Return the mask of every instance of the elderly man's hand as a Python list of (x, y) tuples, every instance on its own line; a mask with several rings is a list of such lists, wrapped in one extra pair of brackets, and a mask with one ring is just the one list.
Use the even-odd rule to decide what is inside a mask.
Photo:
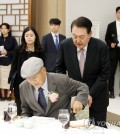
[(78, 101), (74, 101), (72, 106), (73, 112), (74, 113), (76, 113), (83, 109), (83, 104), (82, 103)]

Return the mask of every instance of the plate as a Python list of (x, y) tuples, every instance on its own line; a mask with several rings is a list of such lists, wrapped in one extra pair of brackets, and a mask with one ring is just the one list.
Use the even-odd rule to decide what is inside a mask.
[(90, 124), (89, 119), (82, 119), (84, 120), (71, 121), (70, 122), (70, 127), (73, 128), (90, 128), (94, 126), (93, 124)]
[(55, 121), (55, 118), (47, 117), (42, 117), (34, 116), (30, 118), (32, 119), (30, 120), (33, 120), (37, 125), (37, 123), (44, 124), (52, 122), (50, 121)]

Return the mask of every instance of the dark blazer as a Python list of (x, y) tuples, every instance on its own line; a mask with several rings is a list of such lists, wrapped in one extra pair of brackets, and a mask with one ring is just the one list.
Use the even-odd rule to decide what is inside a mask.
[(118, 59), (118, 49), (117, 44), (115, 48), (111, 48), (111, 43), (116, 43), (115, 39), (114, 38), (113, 36), (114, 34), (117, 40), (117, 32), (116, 25), (116, 21), (115, 21), (109, 24), (108, 25), (105, 37), (105, 40), (107, 44), (109, 47), (110, 58), (113, 59)]
[(9, 65), (12, 63), (14, 50), (18, 45), (17, 41), (16, 41), (15, 37), (11, 36), (9, 36), (5, 38), (1, 37), (0, 38), (0, 46), (4, 46), (4, 48), (7, 52), (7, 55), (2, 57), (0, 57), (0, 65), (8, 66)]
[(71, 97), (77, 95), (75, 99), (75, 100), (80, 101), (85, 106), (87, 102), (87, 98), (89, 93), (88, 87), (86, 84), (76, 81), (72, 79), (71, 79), (65, 75), (61, 74), (51, 73), (47, 73), (48, 90), (50, 93), (50, 91), (58, 93), (59, 97), (58, 101), (52, 103), (48, 97), (48, 103), (46, 113), (36, 100), (34, 94), (34, 90), (36, 90), (33, 86), (29, 84), (26, 80), (21, 83), (20, 86), (20, 95), (21, 101), (22, 115), (27, 116), (40, 116), (53, 117), (58, 118), (59, 109), (70, 109), (71, 99)]
[(90, 94), (93, 98), (93, 102), (91, 107), (99, 111), (107, 107), (108, 105), (108, 95), (107, 82), (109, 78), (109, 72), (110, 74), (109, 67), (109, 60), (108, 47), (101, 41), (99, 39), (91, 38), (88, 44), (87, 52), (86, 55), (86, 59), (84, 69), (83, 78), (82, 78), (80, 73), (79, 64), (77, 56), (77, 49), (73, 42), (72, 37), (61, 42), (60, 46), (56, 63), (56, 72), (61, 73), (66, 73), (66, 70), (69, 76), (74, 79), (85, 83), (89, 86), (90, 92)]
[(13, 74), (17, 71), (16, 77), (15, 78), (13, 88), (14, 86), (14, 91), (15, 97), (19, 97), (19, 84), (24, 80), (21, 76), (20, 73), (21, 67), (24, 61), (31, 57), (34, 57), (32, 56), (37, 57), (43, 59), (44, 62), (45, 55), (44, 52), (38, 52), (36, 51), (32, 52), (23, 50), (25, 51), (21, 51), (21, 46), (19, 46), (15, 49), (13, 61), (12, 63), (10, 72), (8, 82), (9, 83), (11, 82)]
[[(48, 34), (42, 37), (42, 42), (41, 42), (43, 49), (44, 47), (45, 55), (45, 63), (47, 72), (56, 72), (56, 60), (57, 52), (53, 38), (51, 33)], [(59, 42), (60, 42), (66, 38), (64, 35), (59, 34)]]

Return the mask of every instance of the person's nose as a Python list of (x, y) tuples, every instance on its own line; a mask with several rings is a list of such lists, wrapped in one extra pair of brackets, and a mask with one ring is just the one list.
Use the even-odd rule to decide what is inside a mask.
[(32, 36), (28, 36), (28, 39), (32, 38), (30, 37)]
[(78, 37), (77, 36), (76, 42), (79, 43), (81, 42), (81, 39)]

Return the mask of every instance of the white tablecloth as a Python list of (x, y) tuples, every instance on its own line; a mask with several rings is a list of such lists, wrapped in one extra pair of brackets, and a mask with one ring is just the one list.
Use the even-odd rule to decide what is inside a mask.
[[(25, 126), (21, 127), (18, 127), (18, 121), (6, 122), (3, 121), (5, 120), (0, 119), (0, 133), (9, 134), (7, 133), (14, 134), (20, 133), (23, 134), (38, 134), (36, 133), (43, 134), (120, 134), (120, 132), (116, 130), (112, 129), (106, 129), (98, 127), (95, 126), (90, 128), (91, 127), (86, 128), (88, 127), (78, 128), (70, 128), (65, 131), (64, 130), (61, 126), (61, 123), (57, 120), (49, 118), (41, 117), (34, 117), (30, 119), (29, 122), (33, 122), (34, 127), (29, 129), (24, 127)], [(24, 119), (24, 121), (28, 121), (28, 119)]]

